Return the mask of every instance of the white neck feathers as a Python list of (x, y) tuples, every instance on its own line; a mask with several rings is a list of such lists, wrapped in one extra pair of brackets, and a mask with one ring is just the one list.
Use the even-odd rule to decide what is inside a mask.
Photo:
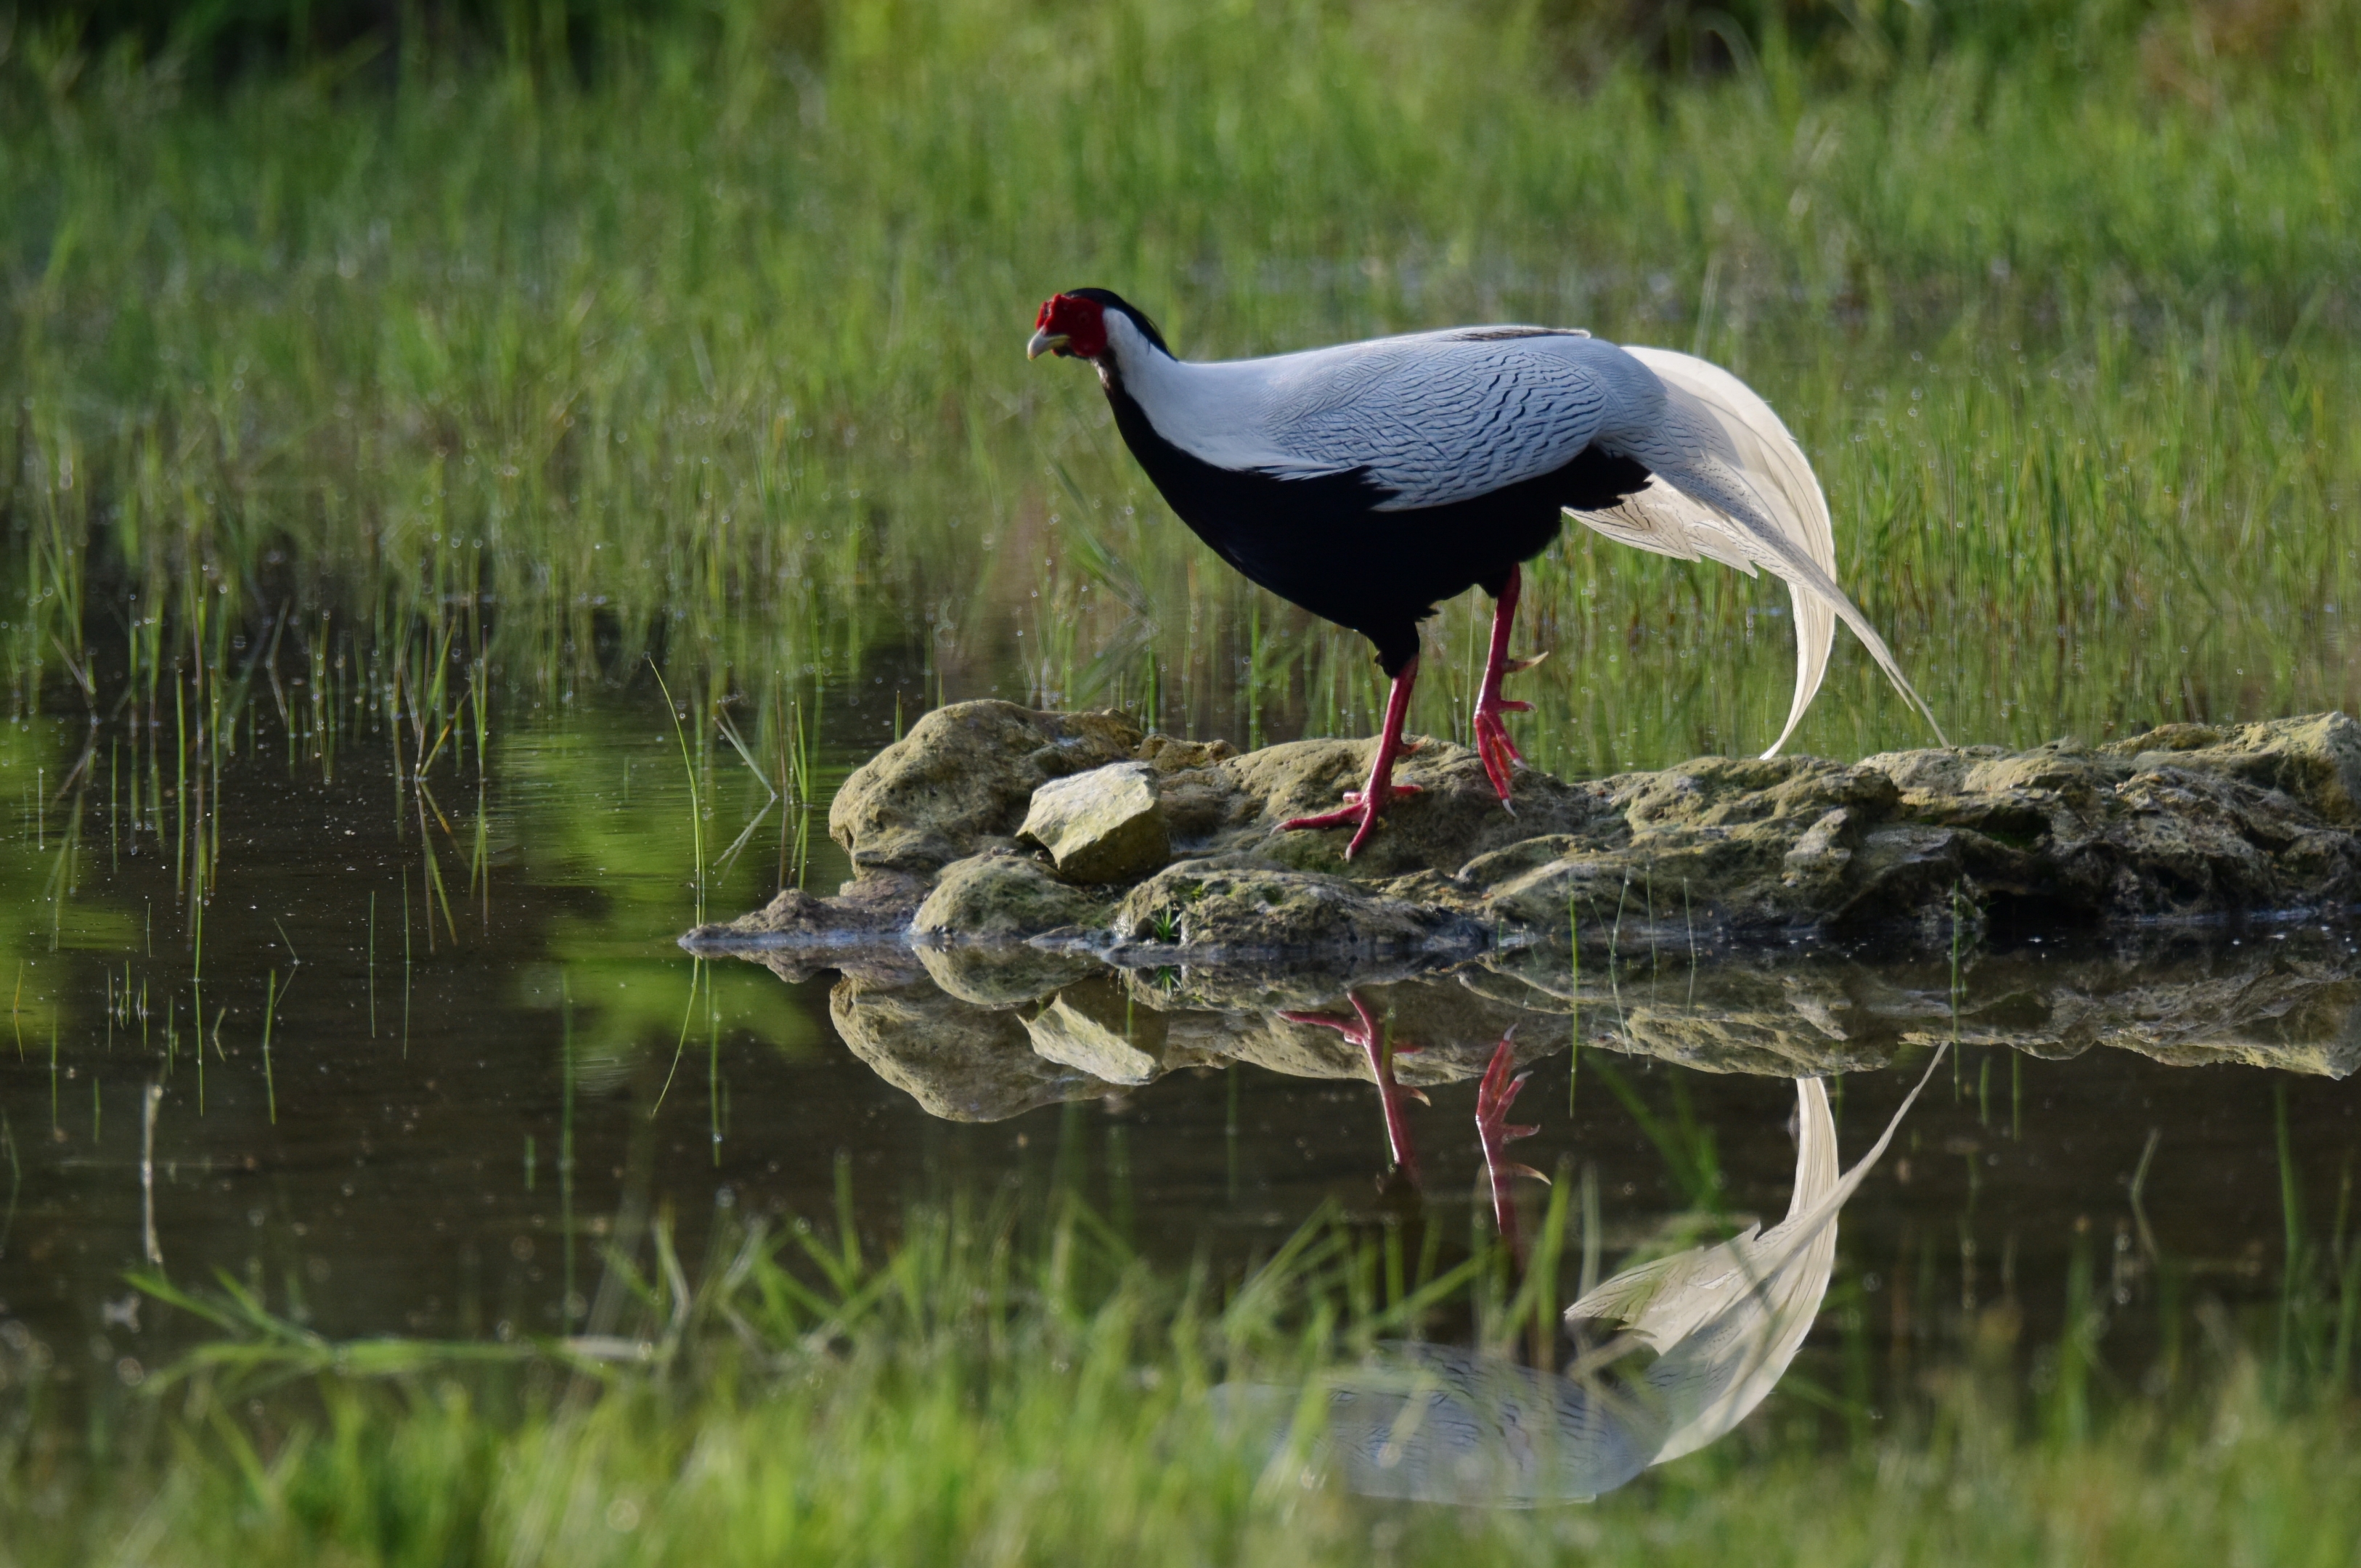
[(1104, 319), (1109, 346), (1100, 374), (1111, 388), (1116, 383), (1137, 405), (1159, 434), (1185, 453), (1213, 466), (1234, 470), (1298, 468), (1301, 460), (1274, 446), (1268, 430), (1273, 388), (1269, 369), (1275, 360), (1248, 360), (1205, 363), (1180, 362), (1155, 345), (1124, 312), (1107, 311)]

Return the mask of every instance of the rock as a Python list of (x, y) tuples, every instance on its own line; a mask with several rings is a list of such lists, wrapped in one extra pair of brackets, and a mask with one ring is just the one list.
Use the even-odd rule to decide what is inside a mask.
[(894, 871), (924, 875), (978, 851), (987, 839), (1015, 833), (1037, 788), (1049, 780), (1132, 758), (1144, 738), (1130, 721), (1115, 713), (1041, 713), (1002, 701), (974, 701), (940, 707), (922, 717), (904, 739), (888, 747), (844, 782), (829, 809), (829, 830), (860, 872)]
[[(1392, 809), (1359, 859), (1343, 861), (1344, 832), (1286, 832), (1290, 817), (1327, 808), (1362, 776), (1372, 741), (1305, 740), (1239, 755), (1225, 745), (1146, 734), (1115, 714), (1055, 714), (982, 701), (932, 712), (848, 781), (829, 817), (860, 876), (835, 898), (784, 897), (753, 916), (684, 938), (700, 950), (796, 949), (835, 962), (908, 931), (933, 943), (1045, 941), (1134, 965), (1453, 963), (1489, 947), (1537, 942), (1634, 954), (1676, 941), (1724, 951), (1817, 937), (1941, 948), (1987, 930), (2072, 930), (2346, 908), (2361, 898), (2361, 727), (2337, 713), (2243, 726), (2172, 725), (2094, 749), (2069, 739), (2017, 753), (1987, 745), (1884, 753), (1851, 765), (1813, 758), (1707, 758), (1584, 784), (1520, 774), (1513, 816), (1494, 798), (1473, 751), (1430, 738), (1400, 773), (1425, 791)], [(1056, 862), (1016, 853), (1021, 831)]]
[(698, 926), (679, 939), (690, 949), (743, 950), (758, 947), (778, 948), (862, 943), (899, 936), (929, 890), (918, 878), (889, 872), (847, 883), (835, 898), (818, 898), (798, 888), (784, 889), (762, 908), (727, 922)]
[(1169, 862), (1171, 853), (1165, 817), (1157, 787), (1155, 769), (1146, 762), (1114, 763), (1049, 782), (1037, 788), (1016, 838), (1049, 852), (1061, 876), (1082, 883), (1131, 883), (1151, 874)]
[(2177, 1065), (2235, 1062), (2342, 1077), (2361, 1067), (2361, 960), (2332, 927), (2247, 916), (2349, 910), (2361, 893), (2361, 727), (2338, 714), (2245, 726), (2169, 726), (2095, 749), (2067, 740), (2017, 753), (1982, 746), (1885, 753), (1851, 765), (1809, 758), (1705, 759), (1586, 784), (1521, 775), (1514, 817), (1499, 808), (1472, 751), (1430, 740), (1402, 771), (1427, 793), (1401, 803), (1355, 862), (1341, 860), (1342, 833), (1285, 833), (1288, 816), (1327, 807), (1367, 765), (1367, 741), (1303, 741), (1251, 753), (1142, 732), (1115, 715), (1040, 713), (982, 702), (931, 713), (850, 781), (829, 817), (858, 873), (831, 898), (788, 890), (752, 915), (683, 938), (695, 951), (739, 953), (796, 981), (822, 966), (840, 971), (829, 1007), (846, 1044), (935, 1114), (972, 1122), (1142, 1083), (1186, 1064), (1246, 1060), (1299, 1077), (1367, 1079), (1367, 1053), (1334, 1028), (1356, 995), (1383, 1016), (1406, 1085), (1473, 1078), (1505, 1036), (1521, 1058), (1581, 1043), (1718, 1071), (1788, 1075), (1874, 1069), (1946, 1040), (2059, 1059), (2109, 1047)]
[(946, 1120), (978, 1123), (1003, 1120), (1038, 1106), (1106, 1093), (1111, 1088), (1100, 1080), (1043, 1058), (1029, 1049), (1026, 1028), (1014, 1012), (987, 1010), (959, 1002), (925, 981), (893, 985), (850, 975), (830, 992), (830, 1017), (846, 1046), (888, 1082), (912, 1095), (928, 1113)]
[(1448, 948), (1479, 950), (1487, 938), (1484, 929), (1458, 914), (1423, 902), (1391, 897), (1344, 879), (1263, 867), (1191, 860), (1179, 863), (1131, 891), (1115, 916), (1115, 929), (1136, 941), (1169, 944), (1185, 950), (1193, 963), (1221, 963), (1283, 954), (1344, 954), (1372, 957)]
[(1105, 906), (1052, 874), (1031, 857), (1004, 851), (969, 857), (948, 865), (912, 918), (911, 931), (920, 938), (954, 938), (965, 940), (1010, 939), (1065, 927), (1103, 923)]
[(2103, 751), (2110, 756), (2129, 758), (2136, 772), (2167, 768), (2221, 775), (2285, 795), (2327, 824), (2345, 828), (2361, 828), (2361, 725), (2339, 711), (2305, 717), (2238, 726), (2170, 725), (2110, 744)]

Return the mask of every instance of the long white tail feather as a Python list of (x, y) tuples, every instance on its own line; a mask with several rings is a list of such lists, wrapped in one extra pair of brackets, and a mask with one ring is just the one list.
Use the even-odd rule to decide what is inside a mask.
[(1797, 645), (1796, 680), (1789, 714), (1779, 738), (1763, 755), (1774, 756), (1790, 738), (1822, 685), (1839, 618), (1853, 630), (1897, 689), (1948, 745), (1929, 707), (1907, 679), (1883, 638), (1836, 582), (1832, 528), (1825, 497), (1801, 449), (1770, 406), (1734, 376), (1707, 361), (1669, 350), (1627, 346), (1627, 351), (1657, 377), (1666, 394), (1665, 418), (1642, 439), (1620, 444), (1655, 475), (1648, 485), (1610, 510), (1570, 513), (1587, 526), (1619, 543), (1680, 559), (1710, 559), (1749, 573), (1764, 566), (1790, 586)]

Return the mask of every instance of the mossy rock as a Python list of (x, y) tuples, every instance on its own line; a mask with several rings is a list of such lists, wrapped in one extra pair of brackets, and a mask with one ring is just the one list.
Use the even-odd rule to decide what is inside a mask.
[(1006, 940), (1037, 935), (1060, 927), (1102, 925), (1106, 917), (1106, 905), (1084, 891), (1062, 881), (1031, 856), (1001, 852), (971, 857), (945, 867), (933, 888), (913, 916), (911, 930), (920, 939)]

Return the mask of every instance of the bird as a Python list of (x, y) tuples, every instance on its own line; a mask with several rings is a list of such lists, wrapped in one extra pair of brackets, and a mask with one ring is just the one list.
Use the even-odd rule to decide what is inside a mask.
[(1790, 587), (1797, 641), (1796, 682), (1786, 722), (1768, 758), (1791, 738), (1821, 684), (1840, 619), (1945, 744), (1940, 727), (1876, 630), (1838, 584), (1828, 508), (1802, 449), (1764, 400), (1728, 370), (1686, 353), (1612, 344), (1579, 329), (1518, 324), (1463, 326), (1246, 360), (1182, 361), (1146, 313), (1113, 291), (1093, 286), (1058, 293), (1040, 305), (1027, 354), (1083, 359), (1096, 369), (1124, 443), (1174, 512), (1222, 559), (1265, 589), (1370, 640), (1390, 690), (1367, 781), (1336, 810), (1284, 822), (1285, 830), (1352, 829), (1345, 859), (1361, 852), (1390, 803), (1420, 792), (1392, 778), (1422, 652), (1419, 626), (1444, 601), (1477, 586), (1495, 601), (1488, 655), (1472, 717), (1473, 739), (1492, 789), (1512, 813), (1512, 773), (1525, 764), (1504, 718), (1532, 705), (1503, 696), (1502, 681), (1540, 661), (1509, 656), (1524, 564), (1548, 549), (1568, 514), (1611, 540), (1656, 554), (1771, 572)]

